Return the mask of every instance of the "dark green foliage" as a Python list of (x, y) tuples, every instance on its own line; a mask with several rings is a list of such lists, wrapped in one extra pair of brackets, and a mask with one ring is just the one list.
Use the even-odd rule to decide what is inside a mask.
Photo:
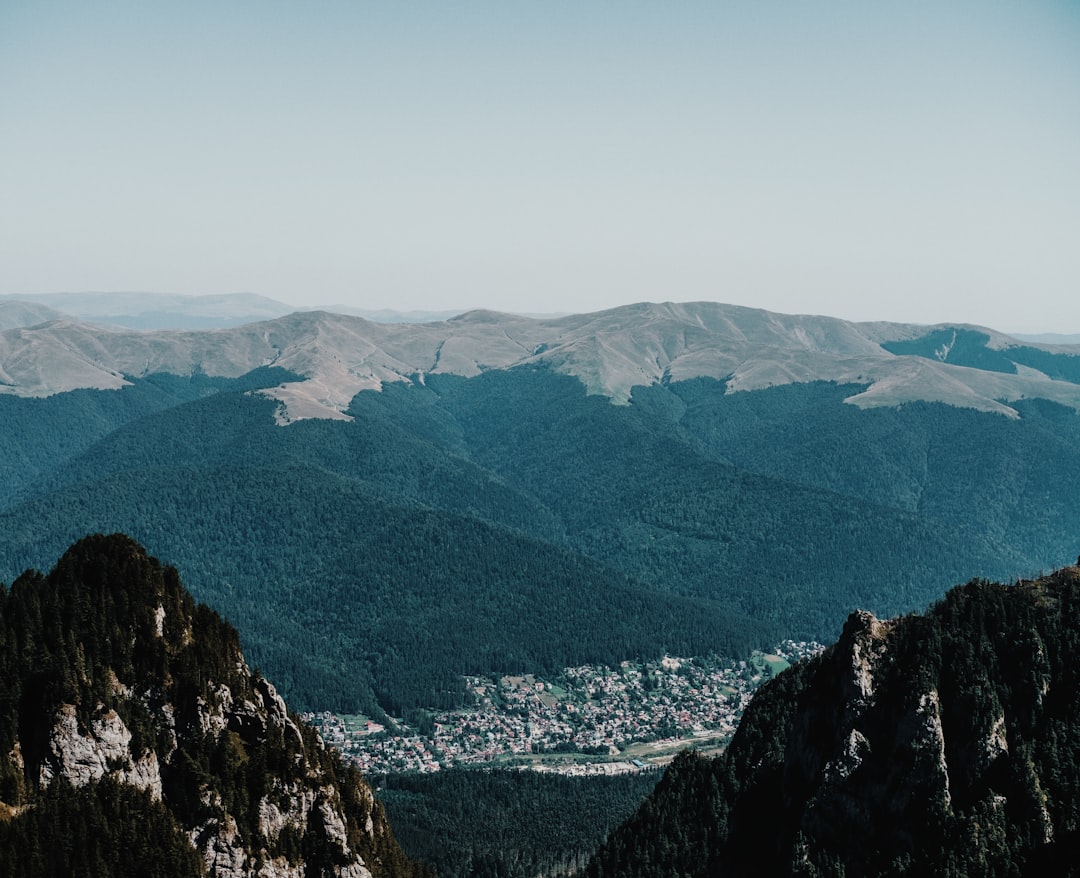
[(1038, 582), (1009, 587), (977, 581), (953, 590), (927, 614), (883, 624), (853, 615), (839, 643), (819, 658), (796, 666), (759, 690), (726, 753), (714, 760), (679, 759), (639, 812), (610, 837), (584, 873), (591, 876), (751, 875), (1080, 875), (1074, 859), (1080, 813), (1080, 713), (1075, 696), (1078, 679), (1075, 658), (1080, 642), (1080, 569), (1070, 568)]
[(163, 373), (132, 380), (132, 384), (116, 391), (79, 390), (40, 398), (22, 398), (0, 393), (0, 421), (5, 427), (0, 433), (0, 508), (9, 505), (26, 487), (64, 462), (80, 455), (120, 427), (182, 403), (225, 391), (243, 392), (271, 386), (300, 377), (283, 369), (265, 366), (237, 379), (213, 378), (197, 372), (189, 376), (177, 376)]
[[(349, 843), (377, 876), (427, 875), (403, 855), (386, 826), (382, 811), (355, 769), (344, 766), (338, 752), (322, 747), (313, 730), (288, 720), (268, 682), (246, 670), (236, 630), (185, 591), (175, 570), (161, 565), (128, 536), (87, 536), (69, 549), (48, 576), (28, 571), (0, 596), (0, 822), (18, 812), (8, 824), (0, 823), (0, 838), (13, 846), (0, 857), (0, 874), (115, 875), (202, 874), (190, 869), (192, 847), (183, 834), (231, 820), (250, 855), (303, 857), (310, 869), (343, 860), (341, 847), (328, 843), (319, 808), (324, 799), (341, 813)], [(56, 717), (72, 711), (82, 735), (114, 711), (131, 733), (130, 762), (152, 752), (160, 771), (162, 802), (108, 780), (74, 791), (60, 777), (42, 787), (43, 767), (53, 771)], [(260, 829), (260, 801), (308, 786), (317, 801), (309, 827), (269, 843)], [(174, 854), (176, 873), (151, 848)], [(131, 844), (129, 863), (122, 846)]]
[[(890, 610), (906, 609), (938, 593), (929, 582), (945, 573), (960, 577), (965, 560), (977, 569), (992, 547), (958, 539), (956, 522), (933, 520), (843, 484), (806, 480), (784, 471), (784, 461), (794, 457), (807, 470), (843, 473), (850, 462), (868, 480), (883, 479), (846, 454), (860, 443), (858, 429), (872, 429), (876, 414), (843, 406), (842, 399), (859, 388), (799, 384), (800, 406), (813, 412), (823, 430), (814, 449), (804, 448), (792, 434), (800, 431), (800, 413), (784, 405), (784, 389), (726, 396), (723, 384), (706, 380), (635, 389), (631, 406), (614, 406), (605, 397), (587, 396), (577, 380), (536, 369), (486, 373), (470, 381), (450, 376), (429, 376), (428, 383), (463, 424), (474, 459), (544, 502), (564, 524), (567, 542), (579, 551), (628, 571), (663, 589), (712, 598), (784, 636), (822, 637), (833, 628), (837, 608), (888, 603)], [(757, 405), (770, 413), (753, 428), (744, 419), (746, 405)], [(958, 545), (970, 551), (970, 557), (954, 558)], [(891, 453), (875, 442), (878, 455)], [(812, 453), (831, 446), (828, 456)]]
[[(17, 735), (21, 742), (28, 777), (36, 777), (53, 720), (61, 704), (78, 705), (82, 724), (88, 726), (93, 716), (115, 710), (130, 724), (139, 750), (156, 750), (162, 758), (167, 744), (144, 709), (119, 694), (125, 689), (153, 686), (160, 702), (170, 701), (190, 714), (208, 679), (233, 687), (242, 695), (251, 688), (235, 666), (240, 653), (237, 633), (206, 606), (197, 605), (180, 584), (175, 570), (163, 567), (129, 538), (87, 537), (69, 549), (47, 578), (30, 571), (15, 581), (0, 607), (3, 635), (0, 646), (0, 753), (10, 753)], [(0, 801), (20, 801), (14, 786), (22, 781), (7, 775), (0, 784)], [(162, 638), (157, 636), (156, 608), (164, 609)]]
[(608, 838), (583, 872), (584, 876), (639, 876), (698, 875), (710, 860), (712, 853), (727, 836), (727, 797), (731, 794), (732, 782), (729, 772), (715, 770), (719, 763), (704, 759), (688, 749), (676, 757), (653, 792), (636, 813)]
[(1012, 345), (999, 349), (988, 348), (989, 336), (978, 331), (959, 329), (940, 329), (913, 340), (885, 342), (880, 346), (897, 355), (912, 354), (956, 365), (1012, 374), (1016, 373), (1018, 364), (1039, 370), (1052, 379), (1080, 383), (1080, 355), (1057, 353), (1025, 345)]
[[(859, 605), (887, 615), (925, 605), (945, 583), (959, 581), (973, 573), (1000, 578), (1057, 567), (1073, 559), (1075, 534), (1080, 532), (1080, 513), (1067, 497), (1080, 485), (1080, 416), (1073, 410), (1044, 400), (1022, 400), (1013, 404), (1022, 416), (1018, 420), (940, 404), (915, 402), (898, 407), (862, 410), (842, 402), (861, 388), (829, 384), (787, 385), (760, 392), (720, 395), (711, 380), (701, 379), (671, 385), (669, 390), (686, 406), (678, 424), (705, 444), (708, 455), (727, 460), (739, 470), (762, 474), (818, 491), (827, 491), (838, 512), (815, 517), (819, 539), (843, 539), (846, 528), (833, 535), (845, 507), (855, 499), (869, 505), (869, 521), (852, 532), (874, 538), (868, 545), (846, 544), (847, 557), (862, 568), (865, 551), (886, 555), (907, 543), (897, 567), (881, 570), (871, 565), (870, 575), (904, 577), (927, 596), (910, 604), (880, 605), (887, 588), (882, 581)], [(889, 510), (914, 516), (941, 536), (925, 543), (902, 534), (870, 534), (864, 529)], [(933, 591), (918, 584), (931, 569), (941, 567), (942, 577)], [(940, 541), (952, 541), (951, 553)]]
[[(85, 532), (123, 530), (182, 568), (195, 594), (237, 622), (253, 659), (298, 707), (378, 713), (462, 704), (461, 673), (527, 671), (670, 652), (739, 654), (789, 636), (831, 640), (838, 620), (858, 606), (886, 615), (926, 605), (948, 583), (972, 574), (1004, 579), (1059, 565), (1072, 556), (1080, 521), (1080, 417), (1072, 410), (1040, 401), (1017, 402), (1020, 420), (929, 403), (863, 411), (842, 401), (862, 388), (818, 383), (727, 395), (724, 383), (703, 379), (635, 389), (629, 406), (586, 394), (580, 381), (542, 369), (522, 368), (468, 379), (443, 374), (358, 395), (351, 404), (352, 422), (302, 421), (283, 428), (273, 424), (274, 401), (225, 387), (100, 428), (86, 452), (66, 447), (0, 514), (0, 570), (10, 577), (26, 567), (42, 566)], [(15, 421), (35, 422), (30, 409), (17, 400), (6, 402)], [(87, 402), (71, 396), (75, 422)]]
[(202, 859), (167, 808), (149, 797), (148, 793), (105, 779), (76, 790), (62, 780), (53, 783), (34, 806), (13, 819), (0, 818), (0, 878), (158, 878), (197, 878), (206, 874)]
[[(615, 663), (630, 655), (668, 650), (678, 654), (746, 651), (756, 642), (754, 626), (747, 621), (732, 631), (733, 614), (707, 600), (665, 597), (611, 568), (480, 520), (419, 508), (405, 509), (382, 502), (360, 485), (342, 484), (321, 471), (301, 466), (277, 471), (239, 468), (202, 470), (194, 483), (183, 470), (156, 472), (151, 490), (141, 479), (124, 473), (99, 484), (92, 500), (67, 492), (33, 507), (33, 521), (65, 516), (92, 524), (120, 520), (138, 536), (149, 535), (183, 558), (190, 577), (203, 583), (200, 596), (222, 608), (246, 633), (253, 662), (271, 671), (285, 693), (298, 692), (301, 706), (327, 704), (376, 711), (373, 701), (363, 698), (365, 685), (375, 688), (386, 708), (397, 711), (416, 704), (445, 708), (462, 704), (461, 672), (552, 670), (584, 661)], [(165, 532), (138, 516), (139, 498), (149, 491), (170, 514)], [(115, 510), (113, 516), (81, 515), (91, 505)], [(294, 522), (283, 541), (282, 520)], [(25, 527), (15, 534), (36, 538)]]
[(1016, 374), (1016, 363), (1008, 356), (1009, 348), (1005, 352), (987, 347), (989, 336), (978, 331), (961, 329), (940, 329), (914, 340), (886, 342), (881, 345), (884, 349), (899, 355), (912, 354), (956, 365), (1003, 373)]
[(1042, 372), (1052, 379), (1080, 383), (1080, 355), (1058, 354), (1027, 346), (1011, 346), (1005, 349), (1005, 354), (1016, 363), (1028, 366)]
[(503, 878), (528, 878), (580, 867), (613, 826), (634, 810), (657, 783), (654, 772), (610, 777), (570, 777), (526, 771), (456, 769), (428, 775), (390, 775), (383, 778), (379, 794), (403, 848), (413, 857), (430, 863), (441, 878), (477, 878), (497, 875)]

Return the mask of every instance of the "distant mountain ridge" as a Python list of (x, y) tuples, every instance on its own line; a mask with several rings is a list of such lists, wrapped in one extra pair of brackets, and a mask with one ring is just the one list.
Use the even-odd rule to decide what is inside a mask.
[[(913, 401), (932, 401), (1017, 417), (1014, 400), (1038, 398), (1080, 409), (1080, 348), (1025, 345), (994, 331), (962, 326), (931, 327), (880, 323), (857, 324), (826, 317), (781, 315), (754, 309), (710, 303), (644, 304), (544, 320), (477, 310), (438, 323), (385, 324), (324, 312), (301, 312), (235, 328), (206, 331), (125, 331), (61, 320), (0, 332), (0, 391), (23, 396), (41, 396), (82, 388), (116, 389), (132, 378), (161, 373), (237, 377), (259, 367), (278, 366), (303, 377), (262, 392), (278, 400), (281, 424), (309, 417), (343, 418), (354, 395), (395, 382), (422, 382), (427, 374), (474, 376), (487, 371), (539, 365), (578, 378), (590, 392), (626, 403), (633, 388), (705, 377), (726, 381), (729, 392), (816, 381), (863, 385), (847, 402), (862, 407), (891, 406)], [(958, 360), (946, 340), (958, 334), (966, 357)]]
[(1024, 333), (1012, 333), (1012, 337), (1021, 341), (1034, 343), (1044, 345), (1080, 345), (1080, 334), (1058, 333), (1038, 333), (1034, 334)]
[(295, 310), (291, 305), (251, 293), (236, 293), (212, 295), (181, 295), (143, 292), (80, 292), (0, 296), (0, 313), (10, 301), (53, 309), (65, 318), (133, 329), (212, 329), (239, 325), (283, 316)]
[(333, 313), (360, 317), (379, 323), (419, 323), (445, 320), (465, 312), (465, 308), (437, 310), (397, 310), (388, 308), (368, 309), (345, 305), (330, 305), (300, 308), (286, 303), (251, 293), (235, 293), (211, 295), (186, 295), (133, 292), (80, 292), (41, 294), (11, 294), (0, 296), (0, 312), (4, 311), (7, 303), (21, 303), (28, 308), (24, 316), (6, 320), (0, 329), (33, 325), (49, 319), (71, 319), (122, 328), (144, 330), (204, 330), (226, 328), (272, 319), (299, 311), (323, 310)]
[(66, 319), (62, 312), (41, 303), (25, 301), (0, 299), (0, 331), (33, 326), (51, 321)]

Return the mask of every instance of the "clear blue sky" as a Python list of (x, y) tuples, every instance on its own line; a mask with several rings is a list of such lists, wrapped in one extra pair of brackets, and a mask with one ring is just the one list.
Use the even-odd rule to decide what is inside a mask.
[(191, 294), (251, 291), (299, 305), (340, 303), (372, 308), (486, 307), (523, 311), (585, 311), (636, 301), (709, 299), (793, 312), (920, 322), (967, 320), (1007, 330), (1080, 332), (1080, 2), (719, 2), (372, 3), (360, 2), (149, 2), (0, 0), (0, 293), (138, 289)]

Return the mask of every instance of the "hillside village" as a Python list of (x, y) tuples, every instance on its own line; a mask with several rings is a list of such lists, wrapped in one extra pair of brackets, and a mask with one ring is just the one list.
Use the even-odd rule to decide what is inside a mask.
[(341, 716), (326, 712), (304, 714), (328, 743), (337, 747), (368, 775), (392, 772), (432, 772), (455, 765), (513, 765), (578, 774), (645, 770), (669, 760), (674, 752), (688, 745), (714, 749), (728, 742), (756, 687), (797, 661), (822, 651), (820, 643), (788, 641), (769, 653), (754, 653), (750, 659), (732, 662), (714, 658), (665, 658), (649, 662), (623, 662), (619, 667), (585, 666), (567, 668), (550, 681), (532, 675), (466, 678), (477, 705), (463, 710), (434, 712), (425, 719), (423, 732), (398, 721), (392, 729), (363, 717)]

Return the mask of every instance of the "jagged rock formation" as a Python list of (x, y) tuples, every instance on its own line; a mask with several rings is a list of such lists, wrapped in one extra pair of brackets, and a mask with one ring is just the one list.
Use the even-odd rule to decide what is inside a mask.
[[(71, 548), (47, 577), (29, 571), (0, 596), (0, 843), (5, 850), (0, 874), (66, 874), (66, 868), (33, 827), (56, 820), (76, 791), (88, 790), (75, 823), (101, 823), (94, 847), (107, 874), (140, 874), (128, 850), (101, 850), (101, 838), (122, 838), (127, 830), (116, 821), (137, 825), (156, 814), (164, 844), (197, 854), (183, 872), (226, 878), (304, 878), (313, 874), (349, 878), (416, 874), (418, 869), (403, 856), (368, 785), (291, 714), (270, 683), (247, 669), (235, 630), (185, 592), (174, 569), (163, 567), (131, 539), (117, 535), (88, 537)], [(123, 796), (128, 806), (110, 822), (105, 804)], [(67, 853), (74, 863), (84, 855), (70, 848)]]
[(714, 761), (686, 755), (675, 763), (640, 812), (612, 836), (587, 869), (588, 876), (715, 875), (1080, 875), (1072, 858), (1080, 843), (1080, 722), (1075, 655), (1080, 642), (1080, 568), (1067, 568), (1049, 577), (1009, 587), (977, 581), (953, 590), (927, 614), (880, 622), (868, 613), (853, 613), (835, 647), (764, 686), (747, 711), (728, 751)]

